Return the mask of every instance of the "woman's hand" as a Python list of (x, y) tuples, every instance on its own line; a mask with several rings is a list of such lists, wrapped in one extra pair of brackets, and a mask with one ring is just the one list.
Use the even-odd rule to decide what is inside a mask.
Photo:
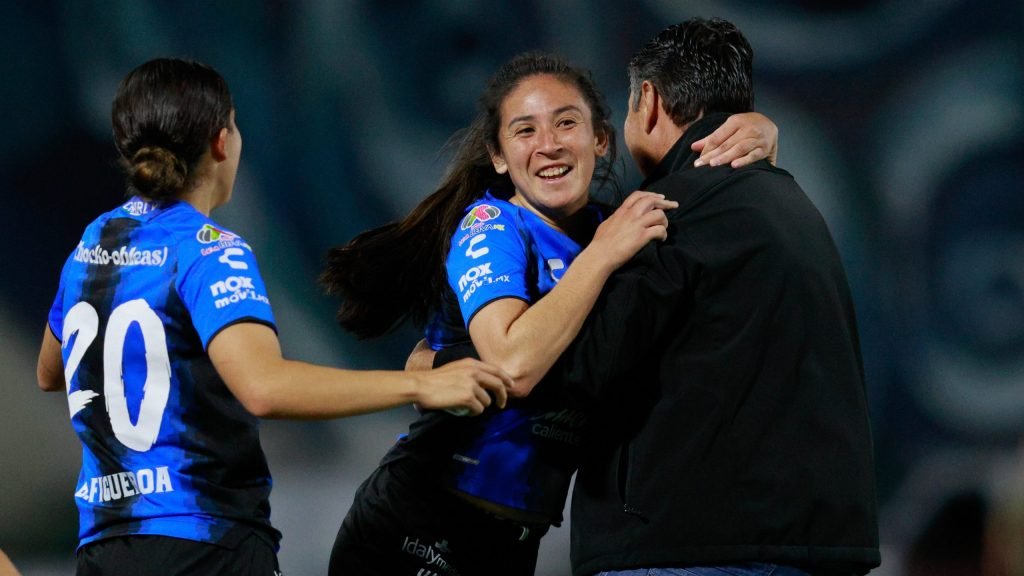
[(599, 226), (592, 241), (585, 251), (594, 255), (600, 255), (613, 271), (627, 261), (649, 242), (653, 240), (664, 240), (667, 236), (667, 218), (664, 211), (678, 207), (678, 203), (665, 199), (664, 195), (645, 191), (634, 191), (616, 211)]
[(693, 143), (690, 149), (701, 154), (699, 159), (693, 165), (697, 167), (705, 165), (716, 166), (728, 163), (735, 169), (765, 158), (774, 166), (777, 160), (778, 128), (768, 117), (756, 112), (749, 112), (740, 114), (733, 114), (716, 130), (708, 136)]
[(445, 409), (456, 415), (480, 415), (493, 401), (500, 409), (505, 407), (509, 388), (513, 383), (510, 376), (495, 366), (475, 359), (464, 359), (433, 370), (413, 372), (420, 380), (416, 403), (417, 407), (424, 410)]

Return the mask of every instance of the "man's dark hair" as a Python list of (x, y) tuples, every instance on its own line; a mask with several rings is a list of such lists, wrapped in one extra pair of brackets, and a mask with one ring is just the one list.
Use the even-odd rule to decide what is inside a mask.
[(665, 29), (651, 40), (633, 56), (628, 67), (630, 83), (630, 95), (634, 110), (638, 109), (641, 86), (644, 81), (652, 82), (675, 124), (681, 127), (704, 114), (720, 112), (739, 113), (753, 110), (752, 64), (753, 56), (752, 48), (737, 27), (724, 19), (716, 18), (709, 19), (694, 18)]

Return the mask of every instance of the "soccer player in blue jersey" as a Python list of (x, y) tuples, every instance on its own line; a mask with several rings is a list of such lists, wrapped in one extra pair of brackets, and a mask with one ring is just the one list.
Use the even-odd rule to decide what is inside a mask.
[(114, 137), (128, 176), (130, 199), (90, 224), (65, 264), (40, 351), (37, 374), (42, 390), (66, 390), (73, 428), (83, 443), (83, 462), (75, 496), (81, 517), (77, 574), (276, 574), (279, 534), (270, 523), (270, 476), (258, 437), (257, 418), (332, 418), (415, 403), (425, 408), (452, 408), (478, 414), (491, 404), (503, 405), (510, 380), (501, 370), (477, 360), (451, 369), (419, 374), (397, 371), (355, 372), (311, 365), (282, 358), (268, 295), (250, 244), (209, 218), (210, 212), (231, 199), (242, 143), (228, 86), (216, 71), (196, 62), (158, 58), (142, 65), (123, 78), (112, 107)]
[[(609, 274), (650, 240), (664, 238), (665, 210), (676, 205), (648, 192), (635, 192), (615, 211), (588, 202), (592, 179), (610, 180), (615, 153), (608, 109), (588, 74), (551, 55), (532, 53), (512, 59), (496, 73), (481, 99), (481, 111), (460, 141), (442, 186), (401, 222), (368, 232), (332, 253), (324, 279), (329, 290), (345, 297), (338, 317), (344, 326), (368, 337), (381, 333), (405, 319), (425, 320), (431, 310), (441, 309), (426, 331), (431, 352), (472, 341), (482, 356), (504, 367), (514, 378), (513, 394), (523, 399), (471, 420), (436, 411), (424, 413), (361, 488), (339, 531), (331, 557), (331, 574), (475, 574), (526, 575), (534, 572), (539, 541), (550, 525), (559, 523), (586, 417), (554, 386), (535, 386), (577, 333)], [(381, 258), (409, 263), (396, 290), (366, 282), (371, 264)], [(771, 149), (772, 139), (746, 142)]]

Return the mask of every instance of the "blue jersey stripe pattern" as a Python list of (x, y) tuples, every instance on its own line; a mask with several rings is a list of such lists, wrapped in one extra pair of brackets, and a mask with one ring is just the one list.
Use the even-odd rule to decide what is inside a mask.
[[(446, 479), (451, 488), (497, 504), (551, 518), (553, 522), (559, 521), (577, 459), (576, 452), (581, 439), (584, 417), (560, 398), (554, 386), (543, 383), (527, 399), (510, 402), (506, 410), (489, 410), (482, 416), (468, 420), (461, 435), (453, 436)], [(458, 302), (458, 312), (447, 306), (426, 329), (428, 343), (436, 350), (466, 341), (468, 326), (475, 314), (489, 303), (502, 298), (517, 298), (531, 304), (553, 289), (581, 248), (573, 239), (548, 225), (535, 214), (489, 193), (469, 207), (452, 239), (447, 264), (449, 284)], [(589, 207), (595, 228), (602, 217), (596, 207)], [(450, 317), (461, 312), (461, 323)]]
[(271, 526), (269, 500), (271, 480), (258, 437), (258, 422), (234, 397), (218, 375), (205, 351), (208, 343), (221, 329), (238, 322), (257, 322), (275, 328), (269, 299), (250, 246), (240, 237), (224, 229), (186, 203), (173, 202), (159, 206), (134, 198), (90, 224), (62, 270), (60, 287), (49, 316), (49, 327), (61, 342), (72, 425), (83, 445), (83, 462), (75, 496), (80, 515), (79, 546), (107, 537), (126, 535), (162, 535), (199, 541), (230, 544), (254, 530), (277, 545), (281, 535)]

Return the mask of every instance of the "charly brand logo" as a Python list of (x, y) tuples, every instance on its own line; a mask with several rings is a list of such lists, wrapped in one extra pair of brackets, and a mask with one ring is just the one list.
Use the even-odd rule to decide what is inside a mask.
[(209, 224), (205, 224), (196, 232), (196, 238), (200, 243), (209, 244), (216, 242), (223, 243), (231, 242), (237, 240), (238, 236), (230, 232), (219, 229)]
[(233, 260), (232, 257), (239, 257), (244, 255), (244, 251), (242, 249), (235, 247), (225, 248), (222, 255), (218, 259), (218, 261), (229, 266), (233, 269), (241, 270), (245, 270), (249, 268), (248, 264), (246, 262), (238, 260)]
[(483, 223), (498, 217), (501, 213), (500, 209), (494, 206), (484, 204), (480, 204), (470, 209), (469, 213), (462, 220), (460, 228), (466, 230)]
[(476, 259), (485, 255), (490, 252), (489, 248), (485, 246), (477, 246), (487, 238), (486, 234), (479, 234), (471, 240), (465, 254), (472, 259)]
[(162, 247), (150, 250), (141, 250), (135, 247), (123, 246), (109, 250), (98, 245), (89, 248), (85, 247), (84, 242), (80, 242), (75, 250), (74, 260), (88, 264), (124, 266), (161, 266), (167, 261), (168, 247)]

